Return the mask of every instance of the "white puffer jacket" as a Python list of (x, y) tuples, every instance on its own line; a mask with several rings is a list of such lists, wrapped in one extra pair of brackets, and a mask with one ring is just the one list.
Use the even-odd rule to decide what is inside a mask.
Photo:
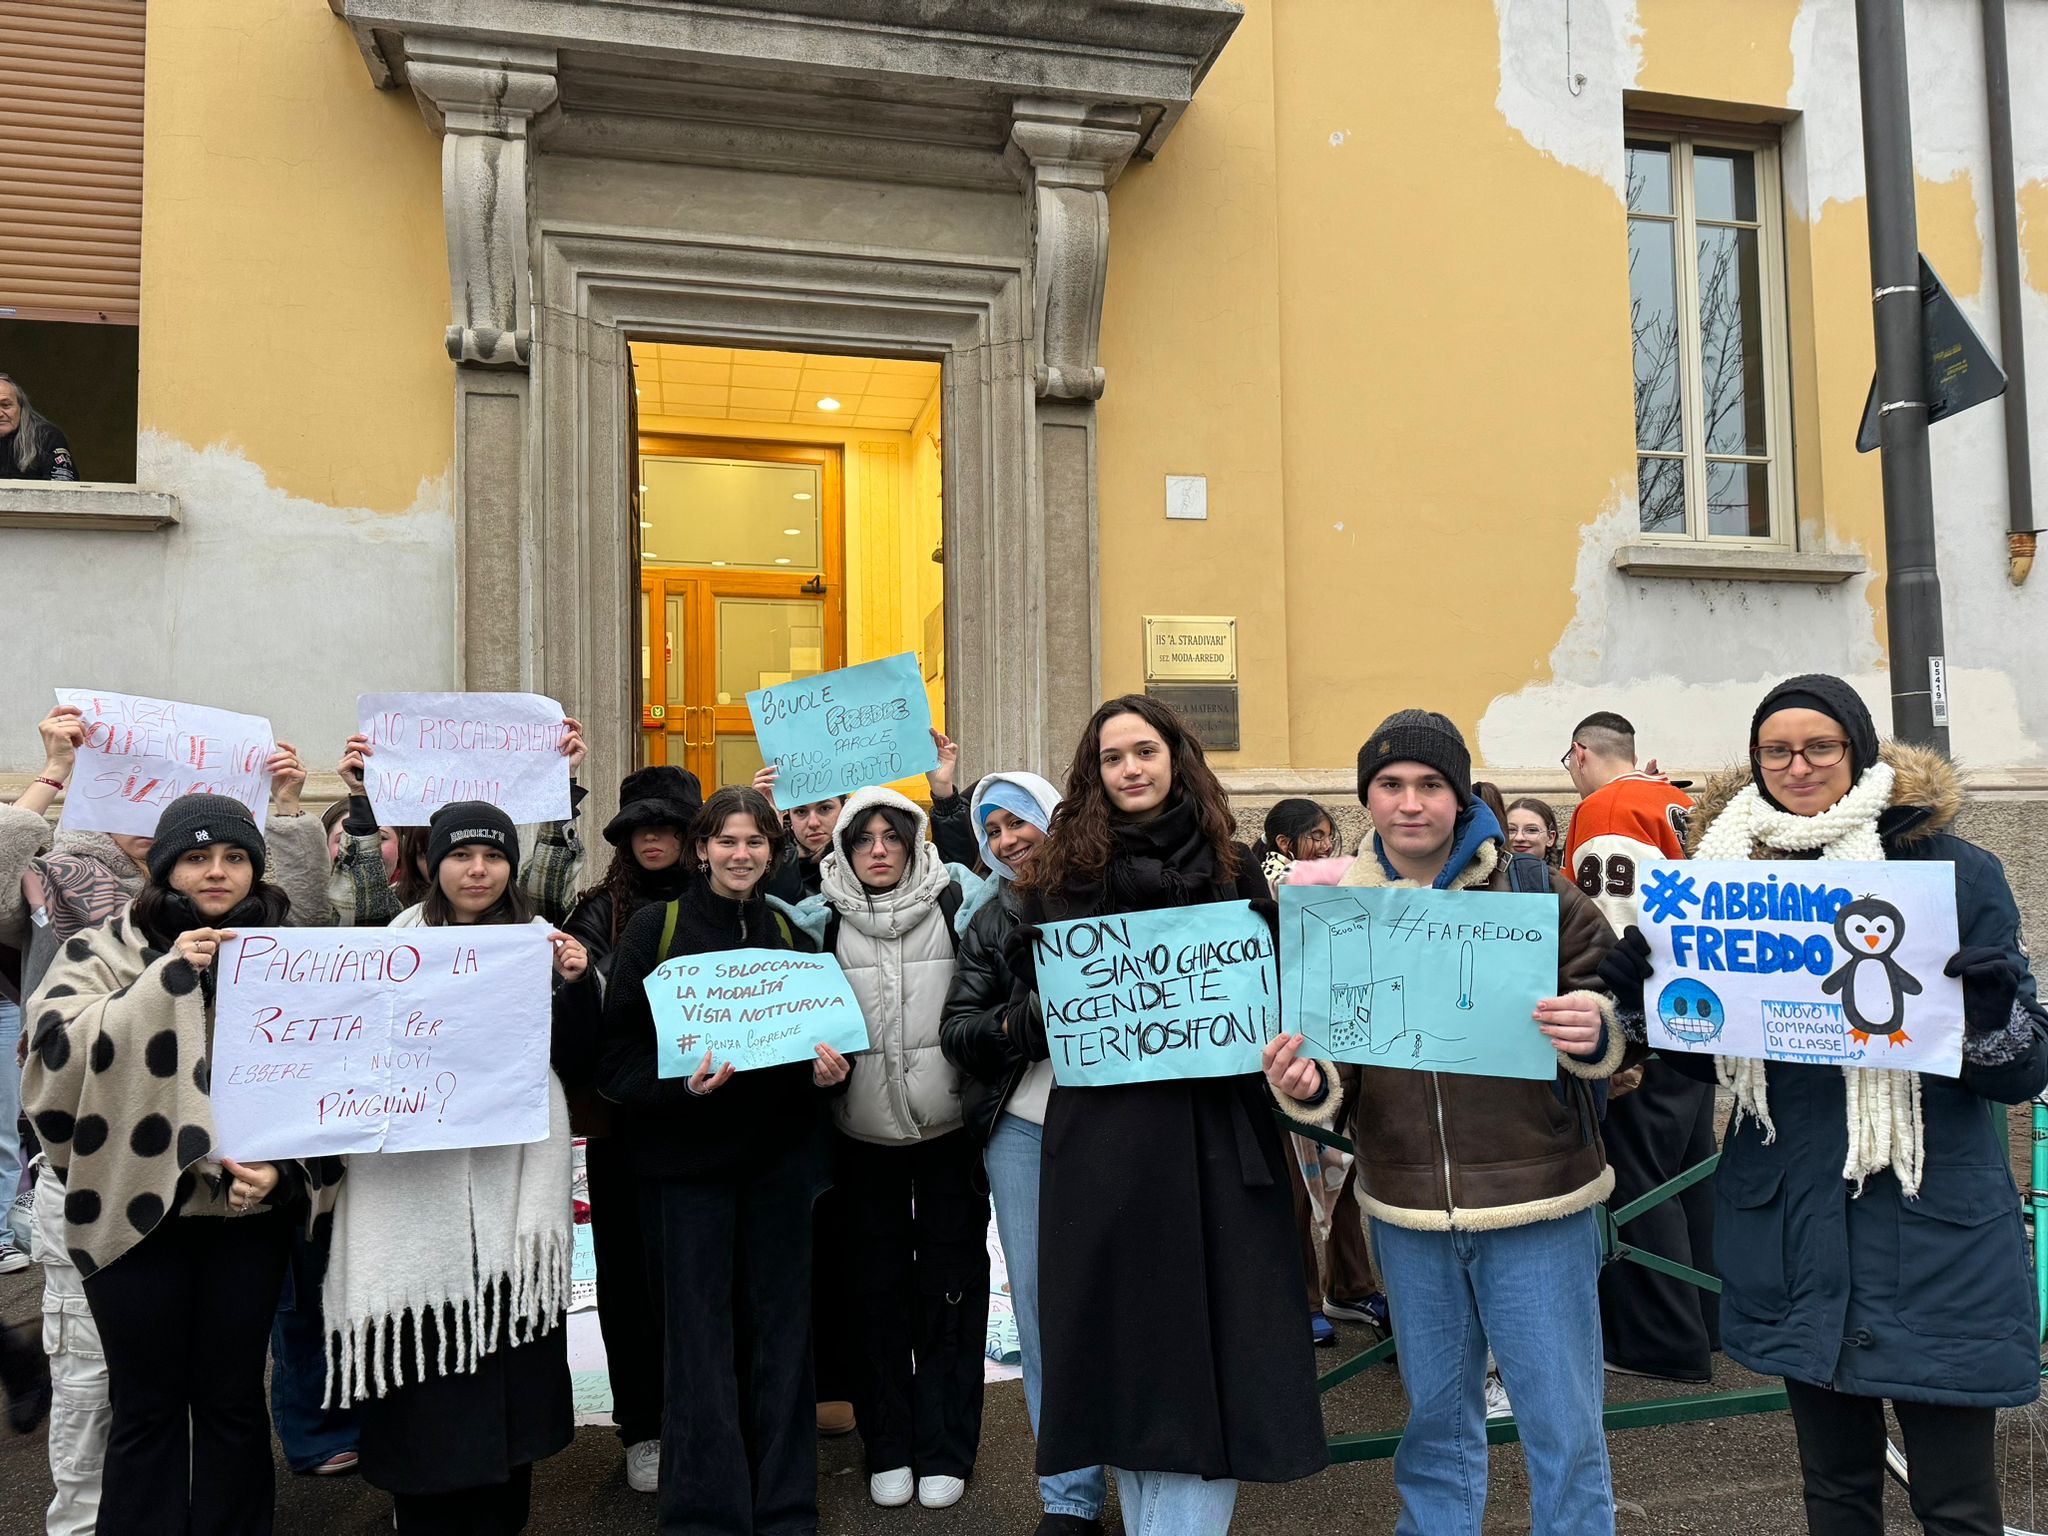
[(833, 948), (867, 1020), (869, 1051), (856, 1057), (846, 1093), (833, 1102), (838, 1129), (857, 1140), (886, 1145), (932, 1139), (962, 1126), (961, 1076), (940, 1050), (940, 1018), (954, 970), (954, 938), (939, 899), (953, 877), (926, 834), (926, 815), (915, 803), (892, 791), (876, 788), (855, 793), (842, 809), (838, 825), (850, 838), (875, 808), (886, 806), (908, 813), (916, 822), (917, 836), (903, 880), (890, 892), (869, 893), (846, 863), (837, 836), (821, 862), (822, 895), (837, 921)]

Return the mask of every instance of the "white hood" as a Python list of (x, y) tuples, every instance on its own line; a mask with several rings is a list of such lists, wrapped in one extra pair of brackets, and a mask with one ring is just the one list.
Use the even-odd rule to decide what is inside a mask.
[(983, 812), (988, 792), (994, 784), (1006, 782), (1024, 790), (1043, 811), (1048, 823), (1061, 798), (1060, 792), (1048, 780), (1034, 773), (1019, 771), (993, 773), (983, 777), (976, 786), (969, 810), (970, 821), (983, 863), (1001, 879), (1013, 879), (1015, 873), (991, 852), (984, 827)]

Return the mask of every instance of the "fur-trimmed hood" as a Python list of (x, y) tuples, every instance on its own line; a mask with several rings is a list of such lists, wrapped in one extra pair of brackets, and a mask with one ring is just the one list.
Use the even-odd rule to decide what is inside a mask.
[[(1880, 760), (1892, 766), (1896, 779), (1890, 807), (1879, 820), (1879, 833), (1888, 844), (1908, 845), (1951, 829), (1964, 804), (1965, 788), (1962, 772), (1951, 759), (1932, 749), (1890, 739), (1880, 744)], [(1686, 840), (1687, 856), (1695, 856), (1701, 838), (1737, 793), (1754, 781), (1748, 764), (1736, 764), (1712, 775), (1703, 789), (1694, 795), (1696, 807), (1689, 820)]]

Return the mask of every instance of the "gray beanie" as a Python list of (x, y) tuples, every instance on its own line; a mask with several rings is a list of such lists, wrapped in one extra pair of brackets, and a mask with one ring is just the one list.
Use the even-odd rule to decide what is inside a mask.
[(1415, 761), (1439, 771), (1454, 790), (1462, 807), (1472, 802), (1470, 753), (1459, 729), (1447, 715), (1419, 709), (1403, 709), (1388, 716), (1369, 737), (1358, 753), (1358, 798), (1364, 804), (1372, 778), (1384, 764), (1397, 761)]

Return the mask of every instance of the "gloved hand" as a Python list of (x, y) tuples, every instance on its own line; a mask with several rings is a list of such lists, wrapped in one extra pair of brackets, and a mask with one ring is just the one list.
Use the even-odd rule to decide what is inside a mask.
[(1970, 946), (1959, 950), (1944, 966), (1945, 975), (1961, 979), (1964, 998), (1964, 1024), (1966, 1037), (1978, 1037), (2002, 1032), (2010, 1025), (2019, 987), (2019, 974), (2005, 950), (1990, 946)]
[(1631, 923), (1624, 931), (1619, 940), (1605, 955), (1597, 969), (1602, 982), (1612, 994), (1620, 1011), (1640, 1016), (1645, 1013), (1644, 988), (1655, 974), (1647, 941), (1637, 927)]
[(1027, 989), (1035, 989), (1036, 977), (1035, 944), (1041, 933), (1036, 925), (1026, 922), (1019, 922), (1004, 940), (1002, 951), (1003, 961), (1013, 981), (1022, 983)]
[(1026, 1061), (1047, 1060), (1049, 1045), (1036, 994), (1028, 983), (1013, 984), (1012, 998), (1004, 1012), (1004, 1030), (1012, 1044)]

